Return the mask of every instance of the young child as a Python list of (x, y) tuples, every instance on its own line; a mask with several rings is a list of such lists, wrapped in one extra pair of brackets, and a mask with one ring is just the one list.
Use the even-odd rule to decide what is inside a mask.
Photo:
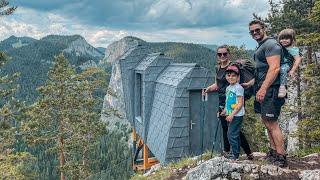
[(232, 155), (231, 159), (236, 161), (239, 157), (240, 151), (240, 134), (243, 117), (245, 113), (244, 106), (244, 89), (239, 83), (240, 76), (239, 75), (239, 68), (235, 65), (230, 65), (226, 70), (226, 78), (229, 83), (229, 85), (226, 89), (226, 99), (225, 108), (222, 113), (227, 115), (226, 120), (228, 121), (229, 125), (228, 131), (227, 134), (229, 142), (231, 146)]
[(291, 78), (295, 78), (295, 73), (299, 66), (301, 62), (301, 57), (299, 54), (299, 48), (295, 46), (296, 39), (295, 38), (295, 31), (292, 29), (284, 29), (279, 33), (278, 40), (281, 44), (283, 46), (287, 49), (288, 53), (292, 55), (294, 59), (293, 65), (291, 69), (290, 70), (289, 61), (291, 60), (284, 58), (284, 60), (281, 64), (280, 77), (280, 86), (279, 90), (278, 97), (282, 98), (286, 96), (286, 87), (288, 79), (288, 74)]

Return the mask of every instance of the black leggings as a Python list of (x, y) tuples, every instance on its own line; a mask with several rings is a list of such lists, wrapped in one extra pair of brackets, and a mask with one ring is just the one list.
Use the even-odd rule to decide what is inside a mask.
[[(220, 116), (219, 118), (221, 121), (221, 123), (223, 131), (224, 150), (225, 152), (229, 152), (230, 150), (230, 144), (228, 140), (227, 134), (228, 130), (228, 122), (224, 119), (227, 117), (223, 116)], [(240, 145), (246, 154), (248, 155), (252, 153), (249, 145), (244, 134), (240, 130)]]

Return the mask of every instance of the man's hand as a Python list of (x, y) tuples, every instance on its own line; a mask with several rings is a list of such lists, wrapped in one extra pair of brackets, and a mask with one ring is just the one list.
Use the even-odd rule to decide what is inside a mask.
[(262, 101), (263, 103), (266, 93), (266, 89), (265, 89), (261, 87), (256, 94), (256, 100), (261, 103)]
[(226, 117), (226, 121), (231, 122), (233, 120), (234, 116), (232, 115), (230, 115)]

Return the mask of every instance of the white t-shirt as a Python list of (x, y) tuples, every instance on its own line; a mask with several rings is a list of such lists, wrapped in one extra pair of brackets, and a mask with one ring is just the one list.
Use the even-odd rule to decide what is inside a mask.
[[(229, 85), (226, 89), (226, 105), (225, 103), (226, 114), (229, 115), (233, 112), (236, 107), (237, 107), (238, 101), (237, 97), (244, 97), (244, 88), (238, 83), (237, 83), (233, 85)], [(244, 116), (245, 112), (244, 107), (243, 105), (241, 109), (235, 116)]]

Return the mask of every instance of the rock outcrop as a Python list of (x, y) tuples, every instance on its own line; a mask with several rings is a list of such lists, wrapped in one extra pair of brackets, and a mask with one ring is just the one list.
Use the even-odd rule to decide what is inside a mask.
[[(189, 170), (186, 175), (184, 179), (191, 180), (198, 180), (213, 179), (217, 180), (230, 179), (282, 179), (280, 180), (289, 179), (317, 180), (320, 180), (320, 175), (319, 156), (317, 155), (314, 160), (307, 159), (299, 161), (299, 163), (304, 167), (299, 167), (299, 165), (295, 165), (294, 162), (299, 160), (291, 160), (291, 167), (287, 168), (280, 168), (276, 166), (269, 165), (262, 161), (256, 162), (246, 160), (242, 161), (238, 161), (234, 162), (230, 160), (223, 157), (216, 157), (207, 161), (206, 161), (194, 168)], [(310, 162), (314, 162), (313, 166), (310, 166)]]
[(108, 46), (105, 52), (105, 56), (101, 62), (99, 63), (102, 64), (109, 64), (113, 65), (113, 63), (117, 60), (126, 52), (133, 47), (137, 46), (140, 43), (144, 43), (146, 42), (138, 38), (130, 36), (127, 36), (120, 40), (112, 43)]
[(78, 38), (70, 43), (67, 48), (62, 51), (68, 53), (73, 54), (76, 56), (93, 57), (97, 57), (100, 61), (103, 57), (103, 54), (95, 48), (88, 43), (87, 42), (83, 37), (79, 36), (78, 37)]
[(117, 123), (122, 124), (129, 125), (128, 121), (125, 121), (125, 112), (124, 97), (122, 83), (120, 65), (118, 60), (129, 50), (137, 46), (142, 43), (146, 42), (142, 40), (134, 37), (128, 37), (124, 38), (109, 45), (106, 50), (104, 59), (99, 64), (110, 64), (112, 67), (112, 71), (107, 92), (104, 98), (103, 108), (103, 112), (101, 118), (104, 121), (109, 123), (109, 127), (114, 127)]

